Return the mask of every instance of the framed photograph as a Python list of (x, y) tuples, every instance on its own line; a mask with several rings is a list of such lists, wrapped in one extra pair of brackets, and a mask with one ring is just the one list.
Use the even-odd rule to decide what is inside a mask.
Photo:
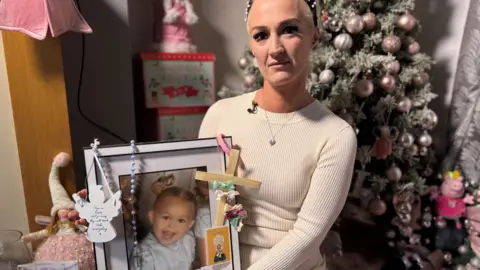
[(143, 72), (143, 77), (146, 106), (147, 108), (176, 107), (186, 107), (209, 106), (215, 102), (214, 67), (215, 56), (211, 53), (176, 53), (154, 52), (141, 53)]
[[(122, 213), (114, 218), (111, 223), (116, 232), (116, 237), (110, 242), (94, 244), (97, 270), (131, 270), (136, 262), (155, 264), (155, 269), (176, 269), (180, 270), (213, 269), (240, 270), (240, 259), (238, 233), (232, 226), (214, 226), (218, 205), (215, 192), (211, 183), (195, 179), (196, 171), (225, 174), (228, 156), (218, 148), (216, 139), (198, 139), (193, 140), (137, 144), (135, 154), (135, 175), (134, 180), (135, 188), (131, 190), (131, 173), (132, 165), (130, 145), (110, 146), (99, 146), (98, 151), (108, 173), (108, 178), (113, 180), (114, 188), (121, 191)], [(100, 169), (95, 161), (95, 152), (89, 148), (84, 150), (87, 173), (87, 188), (102, 184), (107, 201), (109, 198), (108, 185), (102, 176)], [(230, 147), (232, 144), (231, 137), (226, 137), (225, 141)], [(138, 245), (134, 250), (134, 232)]]

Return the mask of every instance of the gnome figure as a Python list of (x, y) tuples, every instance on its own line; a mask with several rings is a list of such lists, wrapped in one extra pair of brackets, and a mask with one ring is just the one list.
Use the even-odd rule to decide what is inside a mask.
[[(93, 244), (87, 240), (84, 233), (86, 230), (86, 221), (79, 219), (78, 212), (74, 209), (75, 204), (59, 181), (59, 168), (67, 166), (70, 160), (69, 154), (61, 153), (54, 158), (49, 177), (49, 185), (53, 206), (51, 210), (50, 217), (38, 216), (36, 218), (37, 224), (46, 225), (45, 229), (22, 236), (22, 241), (27, 242), (46, 239), (38, 248), (35, 254), (34, 261), (52, 261), (56, 262), (67, 261), (77, 261), (80, 270), (84, 270), (95, 269), (95, 262), (93, 248)], [(81, 197), (85, 198), (87, 194), (86, 190), (82, 190), (77, 194)]]

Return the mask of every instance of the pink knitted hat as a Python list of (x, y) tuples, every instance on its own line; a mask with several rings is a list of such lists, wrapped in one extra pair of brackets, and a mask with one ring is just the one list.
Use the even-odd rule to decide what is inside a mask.
[(52, 165), (49, 177), (49, 185), (53, 206), (51, 210), (52, 217), (58, 210), (63, 209), (75, 209), (75, 204), (66, 191), (60, 182), (59, 177), (59, 168), (67, 166), (70, 161), (70, 156), (66, 153), (62, 152), (57, 155), (54, 159)]

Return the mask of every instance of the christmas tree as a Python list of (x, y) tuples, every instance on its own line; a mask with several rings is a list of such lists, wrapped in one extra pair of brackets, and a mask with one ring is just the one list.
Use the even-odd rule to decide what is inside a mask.
[[(438, 172), (433, 147), (434, 143), (430, 133), (435, 127), (438, 121), (437, 115), (427, 106), (437, 95), (432, 92), (429, 73), (433, 60), (423, 52), (415, 38), (421, 29), (419, 22), (412, 14), (415, 0), (323, 0), (318, 6), (323, 8), (318, 13), (322, 37), (321, 41), (311, 55), (311, 72), (307, 86), (310, 93), (347, 122), (356, 130), (358, 142), (357, 162), (349, 198), (342, 215), (340, 224), (352, 220), (377, 227), (382, 234), (402, 266), (398, 268), (391, 262), (383, 262), (390, 269), (419, 269), (435, 260), (445, 268), (458, 269), (480, 266), (480, 259), (471, 252), (466, 227), (463, 223), (464, 219), (454, 220), (436, 219), (438, 215), (431, 190), (442, 183), (444, 173)], [(240, 92), (234, 92), (225, 87), (218, 94), (224, 98), (259, 89), (264, 82), (252, 54), (247, 50), (238, 62), (244, 73), (244, 89)]]

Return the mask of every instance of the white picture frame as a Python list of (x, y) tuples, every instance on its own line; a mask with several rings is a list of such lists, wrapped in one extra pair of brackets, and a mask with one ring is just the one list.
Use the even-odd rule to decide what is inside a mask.
[[(136, 145), (135, 159), (137, 164), (136, 174), (155, 172), (173, 171), (186, 169), (205, 168), (208, 173), (225, 173), (228, 160), (228, 155), (221, 151), (215, 138), (208, 139), (200, 139), (164, 142), (145, 143)], [(116, 230), (117, 235), (111, 242), (103, 243), (94, 243), (94, 250), (97, 270), (130, 270), (129, 263), (133, 242), (128, 235), (126, 228), (124, 215), (120, 214), (110, 222)], [(108, 163), (110, 179), (114, 180), (114, 189), (120, 190), (120, 176), (130, 175), (131, 165), (131, 145), (98, 146), (98, 151), (103, 160)], [(95, 161), (95, 152), (90, 148), (84, 148), (85, 167), (87, 172), (87, 186), (102, 185), (107, 199), (109, 198), (108, 185), (103, 178), (100, 170)], [(230, 225), (231, 245), (231, 270), (241, 270), (238, 232)], [(209, 192), (209, 199), (211, 224), (214, 224), (215, 217), (217, 210), (217, 204), (215, 192), (210, 185)], [(225, 137), (226, 144), (232, 147), (232, 137)]]

